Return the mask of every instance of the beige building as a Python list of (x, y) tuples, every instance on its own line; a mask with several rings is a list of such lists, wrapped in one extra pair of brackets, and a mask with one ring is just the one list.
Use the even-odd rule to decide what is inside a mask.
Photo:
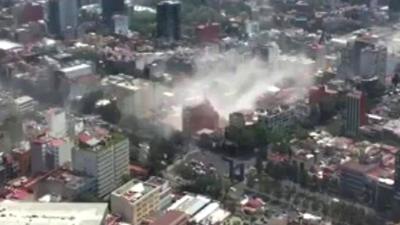
[(165, 183), (155, 183), (150, 180), (146, 182), (141, 181), (137, 180), (132, 180), (125, 184), (111, 193), (111, 209), (112, 213), (116, 214), (121, 215), (123, 220), (133, 225), (138, 225), (152, 214), (160, 211), (161, 205), (163, 201), (163, 197), (165, 190)]

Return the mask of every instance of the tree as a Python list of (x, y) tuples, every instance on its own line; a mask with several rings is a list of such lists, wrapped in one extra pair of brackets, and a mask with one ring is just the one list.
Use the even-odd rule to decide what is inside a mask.
[(81, 100), (81, 107), (80, 112), (83, 114), (92, 114), (94, 111), (96, 102), (102, 98), (103, 98), (103, 92), (101, 91), (95, 91), (97, 92), (92, 92), (84, 96)]
[(121, 113), (117, 106), (117, 105), (116, 101), (111, 101), (110, 103), (106, 105), (98, 106), (95, 110), (95, 112), (99, 114), (102, 118), (103, 120), (113, 124), (118, 124), (121, 118)]

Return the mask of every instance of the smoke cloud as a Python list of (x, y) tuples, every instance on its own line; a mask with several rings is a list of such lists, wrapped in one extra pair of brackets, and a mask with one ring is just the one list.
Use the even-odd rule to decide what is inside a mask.
[(289, 79), (293, 81), (295, 88), (294, 96), (301, 97), (307, 92), (303, 90), (313, 84), (312, 80), (315, 63), (312, 61), (302, 56), (294, 56), (290, 57), (281, 55), (270, 56), (270, 62), (266, 63), (260, 59), (249, 54), (243, 54), (235, 50), (231, 50), (221, 55), (204, 51), (195, 59), (197, 70), (196, 75), (191, 79), (186, 80), (175, 87), (174, 91), (177, 103), (181, 107), (187, 105), (194, 105), (206, 99), (208, 99), (219, 113), (223, 117), (227, 118), (230, 113), (241, 110), (254, 109), (257, 99), (267, 93), (272, 93), (277, 92), (284, 82)]

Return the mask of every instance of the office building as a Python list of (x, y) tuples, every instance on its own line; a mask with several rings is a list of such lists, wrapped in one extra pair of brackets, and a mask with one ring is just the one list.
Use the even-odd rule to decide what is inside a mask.
[(110, 24), (112, 21), (113, 16), (117, 14), (123, 14), (125, 11), (125, 5), (124, 0), (102, 0), (101, 5), (102, 3), (102, 13), (103, 19), (106, 23)]
[(14, 202), (8, 201), (6, 202), (2, 202), (0, 208), (3, 213), (0, 219), (0, 224), (29, 225), (37, 224), (56, 225), (64, 224), (65, 225), (103, 225), (105, 222), (105, 218), (107, 214), (107, 203), (53, 203), (23, 202)]
[(160, 211), (160, 207), (165, 197), (165, 190), (169, 189), (168, 183), (167, 183), (159, 178), (151, 178), (149, 181), (143, 182), (138, 180), (134, 180), (130, 181), (112, 192), (111, 197), (111, 209), (112, 213), (116, 214), (121, 215), (123, 221), (127, 222), (133, 225), (137, 225), (142, 223), (147, 217)]
[(75, 32), (78, 25), (78, 19), (79, 13), (78, 0), (50, 0), (48, 3), (48, 18), (47, 18), (49, 33), (50, 33), (58, 37), (62, 37), (68, 33)]
[(345, 126), (345, 131), (346, 135), (353, 136), (357, 135), (359, 130), (359, 127), (364, 125), (367, 123), (366, 110), (366, 101), (365, 96), (362, 92), (358, 91), (354, 91), (354, 92), (347, 95), (346, 98), (346, 105)]
[(174, 1), (162, 1), (157, 6), (157, 38), (167, 41), (175, 41), (179, 40), (181, 36), (180, 21), (180, 14), (181, 6), (180, 2)]
[(129, 174), (129, 139), (117, 132), (111, 132), (99, 127), (94, 127), (90, 129), (86, 128), (78, 135), (79, 145), (73, 150), (73, 168), (78, 171), (86, 173), (86, 174), (97, 178), (96, 184), (97, 194), (98, 197), (104, 197), (110, 193), (121, 184), (123, 174), (124, 175)]

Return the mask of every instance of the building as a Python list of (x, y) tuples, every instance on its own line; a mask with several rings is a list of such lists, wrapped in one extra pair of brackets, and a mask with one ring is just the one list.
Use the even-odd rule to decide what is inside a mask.
[(72, 150), (74, 143), (68, 138), (54, 138), (46, 136), (42, 136), (37, 138), (31, 142), (31, 173), (36, 174), (41, 172), (45, 172), (59, 167), (67, 165), (72, 162)]
[(129, 174), (129, 139), (117, 132), (111, 132), (102, 128), (95, 126), (96, 127), (86, 128), (78, 134), (77, 140), (79, 144), (73, 151), (73, 168), (78, 171), (94, 177), (96, 178), (96, 193), (98, 197), (105, 197), (121, 184), (122, 178), (125, 175)]
[(345, 133), (348, 135), (353, 136), (358, 135), (359, 127), (364, 125), (367, 123), (366, 108), (366, 101), (365, 96), (362, 92), (358, 91), (354, 91), (354, 92), (347, 95), (346, 98), (346, 103), (345, 126)]
[(175, 41), (180, 40), (181, 36), (180, 21), (180, 14), (181, 6), (180, 2), (174, 1), (161, 1), (157, 6), (157, 38), (168, 41)]
[(124, 0), (102, 0), (101, 4), (102, 8), (102, 13), (103, 19), (106, 23), (110, 24), (112, 21), (113, 16), (117, 14), (123, 14), (125, 11), (125, 4)]
[(208, 100), (204, 102), (197, 105), (184, 107), (182, 114), (182, 129), (184, 133), (188, 135), (192, 135), (203, 129), (216, 130), (219, 128), (219, 115), (217, 111), (216, 111)]
[(189, 216), (192, 217), (202, 210), (202, 209), (208, 205), (211, 201), (208, 197), (202, 196), (201, 195), (195, 196), (189, 194), (184, 196), (180, 199), (173, 203), (167, 210), (170, 211), (172, 210), (179, 211), (183, 212)]
[(157, 82), (153, 82), (142, 79), (138, 79), (127, 75), (117, 75), (113, 76), (109, 76), (103, 79), (101, 83), (107, 95), (111, 97), (116, 99), (118, 108), (121, 112), (122, 116), (128, 116), (133, 115), (140, 119), (145, 118), (151, 118), (163, 103), (164, 104), (165, 98), (166, 100), (164, 93), (168, 91), (168, 88), (161, 84)]
[(13, 157), (16, 162), (18, 163), (19, 167), (18, 175), (21, 176), (26, 176), (29, 174), (31, 165), (31, 155), (30, 146), (22, 146), (19, 148), (13, 149), (12, 152)]
[(35, 109), (37, 105), (37, 103), (32, 97), (28, 96), (23, 96), (16, 98), (14, 101), (16, 105), (17, 111), (18, 113), (23, 114), (29, 113), (35, 111)]
[(344, 78), (352, 78), (355, 76), (359, 76), (362, 78), (370, 78), (373, 76), (377, 76), (381, 78), (380, 80), (383, 81), (386, 75), (386, 68), (388, 51), (386, 46), (381, 45), (376, 41), (378, 40), (377, 36), (369, 33), (365, 33), (355, 37), (355, 41), (347, 42), (347, 46), (343, 50), (341, 56), (341, 62), (338, 69), (338, 74), (344, 75)]
[(150, 181), (143, 182), (138, 180), (134, 180), (130, 181), (112, 192), (111, 197), (111, 209), (112, 213), (116, 214), (121, 215), (123, 221), (127, 222), (133, 225), (138, 225), (142, 223), (146, 218), (155, 213), (160, 212), (160, 208), (163, 192), (163, 183), (155, 183), (153, 177), (153, 181), (149, 180)]
[(168, 212), (161, 216), (157, 218), (157, 219), (150, 223), (150, 225), (186, 225), (189, 223), (189, 219), (187, 215), (185, 213), (178, 211), (168, 211)]
[(100, 80), (94, 73), (94, 69), (92, 65), (88, 63), (81, 63), (74, 65), (65, 67), (56, 72), (56, 84), (55, 88), (61, 95), (64, 101), (68, 101), (73, 100), (86, 95), (95, 91), (97, 91), (100, 85)]
[(202, 43), (214, 43), (219, 41), (220, 39), (219, 34), (220, 36), (220, 24), (218, 23), (210, 23), (208, 24), (199, 25), (196, 27), (196, 31), (197, 39)]
[(77, 199), (87, 194), (95, 192), (96, 188), (96, 178), (87, 176), (69, 170), (60, 168), (60, 169), (53, 170), (50, 174), (47, 174), (34, 185), (34, 193), (36, 198), (38, 199), (49, 194), (53, 196), (57, 196), (64, 201), (72, 201)]
[(28, 225), (33, 224), (60, 225), (60, 224), (69, 225), (103, 225), (107, 214), (107, 203), (59, 203), (15, 202), (8, 201), (6, 202), (2, 202), (0, 208), (4, 215), (0, 217), (0, 224)]
[(392, 20), (394, 20), (400, 18), (400, 2), (395, 0), (389, 0), (388, 4), (389, 8), (389, 15)]
[(46, 113), (46, 118), (49, 129), (49, 136), (55, 138), (62, 138), (66, 136), (67, 132), (67, 126), (66, 115), (65, 111), (60, 108), (50, 108)]
[(44, 8), (42, 4), (38, 2), (20, 2), (13, 7), (13, 15), (15, 19), (16, 24), (20, 25), (23, 24), (31, 22), (39, 21), (44, 19)]
[(113, 16), (114, 32), (116, 34), (124, 36), (128, 36), (129, 34), (129, 17), (126, 15), (117, 14)]
[(358, 75), (365, 79), (368, 79), (375, 76), (379, 77), (381, 82), (385, 82), (386, 73), (387, 59), (388, 52), (386, 47), (384, 46), (377, 45), (373, 46), (368, 46), (362, 49), (361, 48), (360, 60), (360, 64), (359, 68), (360, 70)]
[(75, 33), (78, 25), (78, 19), (79, 13), (78, 0), (50, 0), (48, 3), (48, 10), (47, 14), (48, 16), (47, 20), (49, 33), (50, 33), (58, 37), (62, 37), (67, 34), (71, 33)]

